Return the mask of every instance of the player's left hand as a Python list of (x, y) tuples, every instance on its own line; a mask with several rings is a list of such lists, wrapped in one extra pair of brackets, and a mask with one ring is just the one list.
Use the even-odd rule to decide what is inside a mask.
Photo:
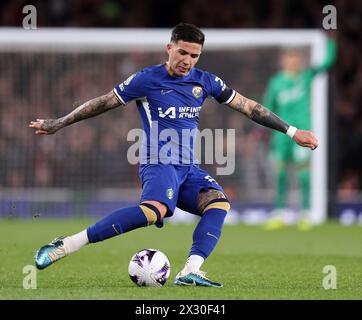
[(318, 146), (318, 141), (313, 132), (309, 131), (301, 130), (297, 130), (294, 136), (293, 135), (293, 139), (298, 145), (309, 148), (312, 150), (315, 150)]

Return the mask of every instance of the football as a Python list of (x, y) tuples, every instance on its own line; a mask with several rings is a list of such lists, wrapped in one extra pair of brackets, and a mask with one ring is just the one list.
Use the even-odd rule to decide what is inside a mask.
[(128, 269), (129, 274), (131, 279), (136, 285), (140, 286), (144, 286), (159, 287), (164, 285), (168, 279), (170, 275), (171, 268), (169, 260), (165, 254), (160, 251), (156, 249), (143, 249), (133, 255), (130, 261)]

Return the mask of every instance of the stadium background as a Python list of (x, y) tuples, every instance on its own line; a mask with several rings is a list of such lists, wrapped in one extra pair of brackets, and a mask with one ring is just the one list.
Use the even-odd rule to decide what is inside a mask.
[[(36, 117), (55, 117), (68, 113), (75, 105), (106, 92), (136, 70), (148, 65), (160, 63), (166, 59), (165, 52), (155, 53), (136, 52), (128, 53), (38, 54), (1, 52), (0, 77), (0, 215), (4, 217), (64, 216), (83, 215), (91, 216), (102, 215), (119, 206), (136, 201), (139, 194), (138, 168), (127, 163), (126, 153), (130, 144), (126, 141), (127, 131), (140, 125), (136, 110), (118, 110), (71, 127), (52, 137), (35, 137), (26, 124)], [(83, 1), (77, 0), (32, 1), (37, 9), (37, 27), (169, 28), (180, 21), (194, 23), (203, 28), (244, 28), (321, 29), (323, 4), (334, 4), (338, 13), (338, 29), (334, 32), (338, 45), (338, 61), (329, 73), (329, 177), (328, 186), (330, 194), (329, 216), (333, 217), (341, 213), (341, 209), (351, 208), (357, 214), (361, 212), (362, 164), (362, 111), (360, 107), (362, 79), (362, 63), (360, 57), (361, 2), (357, 1), (253, 1), (107, 1), (101, 0)], [(267, 157), (268, 131), (238, 117), (230, 110), (213, 107), (204, 109), (201, 119), (201, 128), (236, 128), (236, 170), (232, 176), (217, 177), (218, 181), (225, 187), (237, 211), (245, 203), (258, 203), (262, 191), (264, 205), (271, 205), (274, 186)], [(232, 86), (247, 96), (260, 101), (269, 76), (278, 69), (277, 59), (280, 48), (256, 50), (250, 49), (240, 53), (209, 53), (202, 58), (198, 66), (214, 65), (213, 72), (221, 76)], [(23, 19), (22, 9), (27, 1), (2, 1), (0, 5), (1, 26), (20, 27)], [(216, 166), (205, 166), (214, 176)], [(292, 202), (297, 198), (292, 192)], [(205, 10), (206, 5), (214, 10)]]
[[(209, 277), (225, 284), (221, 290), (175, 287), (171, 280), (183, 266), (191, 243), (194, 224), (169, 224), (163, 228), (143, 228), (83, 249), (46, 270), (37, 272), (37, 290), (24, 290), (25, 267), (34, 267), (34, 251), (56, 236), (78, 233), (115, 207), (136, 201), (140, 191), (136, 166), (130, 166), (126, 160), (128, 130), (141, 125), (133, 104), (125, 110), (114, 110), (99, 117), (79, 123), (50, 137), (37, 137), (28, 126), (29, 121), (39, 117), (56, 117), (70, 111), (74, 105), (109, 91), (116, 83), (143, 66), (164, 61), (167, 55), (163, 52), (103, 53), (87, 53), (79, 54), (6, 52), (0, 47), (0, 217), (0, 299), (157, 299), (182, 299), (184, 303), (192, 299), (214, 300), (223, 303), (228, 299), (309, 299), (361, 299), (361, 227), (357, 225), (346, 227), (332, 221), (305, 233), (292, 226), (276, 232), (268, 232), (259, 227), (242, 224), (224, 226), (223, 235), (214, 253), (203, 266)], [(203, 28), (312, 29), (321, 29), (322, 7), (328, 3), (337, 7), (338, 29), (334, 32), (338, 45), (338, 60), (329, 74), (329, 168), (330, 216), (335, 217), (343, 206), (361, 213), (362, 133), (362, 110), (361, 106), (362, 64), (360, 57), (361, 1), (303, 1), (281, 0), (276, 1), (196, 0), (174, 1), (161, 0), (144, 1), (66, 0), (32, 1), (2, 0), (0, 4), (0, 23), (2, 27), (21, 27), (23, 18), (22, 7), (30, 3), (37, 7), (37, 27), (128, 28), (169, 28), (180, 21), (193, 22)], [(233, 207), (262, 200), (270, 205), (274, 186), (265, 160), (269, 133), (224, 107), (216, 105), (202, 109), (201, 127), (222, 128), (237, 128), (237, 167), (234, 176), (217, 177), (232, 197)], [(201, 58), (200, 66), (212, 64), (213, 70), (246, 95), (260, 100), (269, 76), (277, 70), (277, 59), (280, 47), (236, 52), (208, 53)], [(138, 288), (129, 279), (127, 268), (131, 256), (143, 247), (157, 248), (166, 253), (171, 262), (171, 278), (162, 289)], [(324, 288), (325, 266), (335, 266), (338, 273), (337, 291)], [(131, 304), (117, 302), (126, 318)], [(270, 308), (256, 308), (253, 304), (253, 315), (264, 309), (270, 314)], [(57, 308), (57, 313), (69, 312), (69, 308)], [(216, 166), (206, 166), (212, 175)], [(108, 199), (118, 199), (118, 203), (111, 203)], [(331, 303), (324, 311), (333, 310)], [(245, 310), (245, 303), (238, 310)]]

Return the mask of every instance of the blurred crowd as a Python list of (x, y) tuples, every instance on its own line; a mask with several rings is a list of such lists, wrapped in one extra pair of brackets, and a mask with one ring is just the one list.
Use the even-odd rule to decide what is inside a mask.
[[(27, 128), (27, 123), (36, 118), (52, 118), (67, 114), (82, 102), (110, 91), (117, 84), (123, 81), (136, 70), (165, 61), (167, 56), (161, 47), (159, 52), (103, 53), (36, 53), (22, 52), (0, 53), (0, 59), (3, 63), (0, 82), (0, 162), (3, 173), (0, 177), (0, 185), (8, 187), (40, 187), (107, 188), (114, 187), (133, 188), (138, 185), (137, 166), (130, 165), (127, 160), (127, 152), (133, 141), (127, 141), (127, 136), (131, 129), (142, 127), (134, 101), (124, 108), (119, 108), (94, 118), (69, 127), (53, 136), (36, 136), (31, 128)], [(267, 134), (244, 117), (236, 117), (233, 111), (218, 105), (215, 101), (207, 100), (200, 118), (200, 128), (220, 128), (224, 129), (235, 128), (237, 136), (236, 150), (238, 161), (235, 170), (236, 174), (225, 178), (231, 189), (242, 190), (245, 197), (249, 189), (270, 188), (270, 184), (258, 176), (260, 171), (258, 164), (262, 163), (266, 156)], [(276, 47), (267, 51), (250, 49), (244, 51), (242, 57), (236, 51), (222, 52), (209, 52), (200, 62), (200, 67), (213, 66), (211, 71), (229, 80), (238, 91), (248, 92), (250, 96), (260, 100), (269, 77), (275, 70), (275, 64), (280, 48)], [(214, 149), (221, 148), (225, 151), (226, 141), (212, 141)], [(270, 53), (276, 58), (266, 63), (262, 63)], [(263, 146), (264, 153), (256, 156), (256, 148)], [(214, 157), (215, 165), (208, 168), (214, 172), (218, 165)], [(228, 62), (229, 67), (224, 69), (222, 61)]]
[[(335, 159), (336, 182), (341, 198), (353, 198), (358, 190), (362, 188), (362, 110), (360, 106), (362, 99), (362, 62), (360, 55), (362, 44), (360, 33), (361, 27), (362, 2), (358, 0), (318, 1), (314, 0), (294, 1), (285, 0), (263, 1), (211, 0), (186, 0), (182, 1), (160, 0), (147, 1), (143, 0), (71, 0), (35, 0), (30, 3), (37, 8), (37, 27), (116, 27), (169, 28), (181, 21), (193, 23), (203, 28), (322, 28), (323, 12), (323, 5), (332, 4), (337, 8), (337, 28), (335, 32), (338, 48), (338, 59), (330, 74), (330, 120), (333, 131), (333, 149), (331, 154)], [(33, 116), (51, 117), (71, 110), (74, 101), (82, 101), (106, 92), (115, 85), (114, 80), (145, 66), (143, 54), (139, 53), (129, 57), (115, 56), (111, 59), (106, 55), (100, 64), (94, 63), (94, 58), (90, 53), (82, 61), (85, 72), (80, 74), (68, 64), (79, 63), (78, 59), (44, 59), (30, 56), (2, 54), (0, 74), (0, 160), (3, 168), (10, 164), (15, 168), (10, 175), (0, 175), (0, 184), (8, 186), (39, 185), (66, 185), (63, 163), (65, 158), (68, 162), (74, 161), (73, 172), (67, 171), (74, 179), (73, 184), (77, 185), (76, 176), (82, 177), (79, 183), (100, 184), (111, 181), (115, 184), (119, 183), (118, 176), (123, 174), (121, 162), (128, 146), (122, 147), (119, 141), (127, 135), (127, 128), (141, 126), (136, 117), (130, 117), (126, 127), (120, 119), (119, 127), (109, 128), (106, 116), (67, 130), (62, 137), (42, 140), (40, 152), (28, 147), (30, 142), (34, 143), (29, 131), (22, 130), (26, 122)], [(22, 9), (29, 1), (2, 0), (0, 4), (0, 26), (22, 26)], [(240, 90), (245, 94), (259, 99), (266, 83), (251, 81), (250, 88)], [(6, 67), (9, 61), (16, 64), (16, 58), (24, 65), (29, 58), (28, 70), (20, 70), (18, 74)], [(98, 66), (110, 65), (116, 58), (118, 67), (113, 73), (103, 74)], [(92, 161), (90, 154), (96, 140), (102, 149), (96, 161)], [(35, 172), (24, 172), (24, 168), (29, 168), (29, 164), (23, 161), (33, 161), (39, 182), (32, 181)], [(157, 64), (167, 57), (155, 54), (147, 58), (147, 62)], [(77, 137), (78, 131), (82, 131), (82, 140), (70, 139), (70, 149), (64, 144), (68, 137)], [(264, 79), (276, 70), (271, 66), (261, 70)], [(261, 133), (251, 130), (246, 139), (258, 138)], [(231, 115), (225, 121), (233, 127), (238, 126)], [(45, 67), (52, 82), (47, 81), (42, 73)], [(130, 186), (136, 183), (133, 178), (126, 181)], [(24, 112), (24, 106), (31, 108), (31, 114)], [(41, 92), (41, 96), (33, 98), (33, 92)], [(235, 83), (238, 79), (234, 76), (229, 82)], [(9, 92), (15, 93), (9, 102)], [(56, 176), (55, 182), (53, 172), (59, 172)], [(249, 150), (240, 150), (244, 155)], [(215, 112), (215, 126), (218, 126)], [(62, 105), (55, 103), (61, 99)], [(51, 170), (46, 170), (47, 166), (52, 166)], [(98, 167), (91, 167), (95, 162)], [(49, 108), (49, 102), (54, 104)], [(110, 151), (117, 149), (118, 153)]]

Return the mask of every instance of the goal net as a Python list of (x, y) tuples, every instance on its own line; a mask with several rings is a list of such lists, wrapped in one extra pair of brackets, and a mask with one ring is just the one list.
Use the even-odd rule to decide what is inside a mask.
[[(124, 108), (118, 108), (102, 115), (73, 125), (52, 136), (35, 136), (33, 130), (27, 127), (29, 121), (39, 118), (54, 118), (63, 116), (85, 101), (106, 93), (133, 73), (147, 66), (162, 63), (167, 60), (165, 45), (169, 40), (170, 30), (116, 29), (47, 29), (29, 30), (2, 28), (0, 34), (0, 217), (67, 217), (76, 215), (97, 216), (104, 215), (114, 209), (137, 202), (140, 195), (141, 188), (138, 176), (138, 166), (128, 163), (127, 153), (134, 141), (128, 141), (127, 136), (132, 129), (142, 127), (134, 101)], [(234, 164), (202, 161), (210, 157), (201, 146), (200, 164), (224, 187), (230, 198), (234, 209), (241, 220), (258, 222), (267, 216), (272, 208), (276, 185), (269, 157), (270, 131), (252, 122), (240, 114), (211, 100), (207, 100), (200, 115), (200, 129), (224, 129), (221, 136), (214, 135), (213, 146), (227, 152), (226, 145), (231, 143), (235, 151)], [(221, 30), (205, 29), (206, 40), (202, 56), (197, 67), (208, 70), (226, 81), (228, 85), (247, 97), (261, 102), (269, 79), (279, 68), (280, 52), (287, 46), (302, 47), (308, 65), (317, 63), (324, 57), (326, 38), (321, 31), (244, 30)], [(326, 75), (321, 75), (314, 79), (311, 105), (313, 129), (321, 145), (312, 155), (311, 168), (311, 211), (315, 224), (326, 220), (327, 186), (326, 182), (327, 162), (327, 139), (326, 132), (327, 88)], [(290, 188), (288, 204), (293, 209), (297, 209), (300, 195), (293, 170), (290, 170)], [(231, 174), (217, 175), (217, 169), (226, 165), (234, 166)], [(227, 129), (235, 129), (235, 140), (227, 138)]]

